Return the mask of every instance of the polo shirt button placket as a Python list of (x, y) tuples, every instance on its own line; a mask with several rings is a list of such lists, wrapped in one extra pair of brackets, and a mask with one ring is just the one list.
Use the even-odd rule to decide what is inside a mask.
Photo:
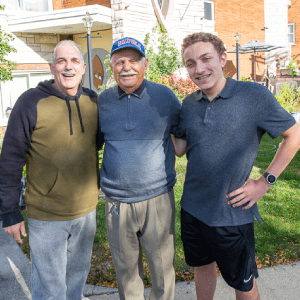
[(204, 122), (206, 125), (209, 121), (209, 112), (211, 111), (211, 107), (209, 105), (208, 108), (206, 110)]

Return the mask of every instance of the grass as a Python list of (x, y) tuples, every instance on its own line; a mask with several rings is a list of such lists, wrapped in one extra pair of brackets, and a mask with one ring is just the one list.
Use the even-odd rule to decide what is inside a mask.
[[(300, 227), (299, 223), (300, 217), (300, 154), (299, 150), (291, 163), (281, 175), (278, 181), (258, 203), (259, 210), (263, 220), (262, 224), (255, 223), (256, 251), (257, 262), (260, 267), (289, 263), (300, 259)], [(273, 140), (269, 137), (265, 136), (261, 144), (261, 154), (269, 154), (267, 155), (259, 155), (256, 160), (255, 166), (252, 172), (252, 177), (257, 177), (261, 175), (267, 167), (275, 154), (267, 149), (272, 149), (275, 145), (277, 148), (282, 139), (280, 138)]]
[[(262, 199), (257, 203), (263, 220), (261, 224), (255, 223), (256, 255), (256, 260), (259, 268), (289, 263), (300, 259), (300, 227), (299, 223), (300, 217), (300, 150), (291, 163), (280, 177), (278, 181)], [(99, 201), (97, 213), (98, 217), (98, 227), (95, 239), (92, 258), (92, 264), (87, 283), (112, 287), (117, 287), (115, 274), (106, 234), (105, 217), (105, 202), (102, 197)], [(185, 175), (179, 175), (178, 180), (175, 186), (176, 216), (176, 255), (175, 259), (176, 281), (189, 280), (193, 280), (193, 269), (186, 265), (180, 235), (180, 201)], [(265, 135), (261, 143), (259, 154), (257, 157), (251, 176), (253, 178), (258, 178), (265, 170), (275, 155), (273, 151), (277, 148), (282, 139), (280, 137), (274, 140)], [(177, 174), (185, 173), (187, 161), (185, 156), (176, 160), (176, 166)], [(150, 285), (151, 281), (148, 265), (144, 256), (145, 275), (144, 280), (145, 286)], [(29, 251), (28, 238), (25, 238), (21, 248), (29, 257)], [(26, 210), (23, 213), (26, 219)]]

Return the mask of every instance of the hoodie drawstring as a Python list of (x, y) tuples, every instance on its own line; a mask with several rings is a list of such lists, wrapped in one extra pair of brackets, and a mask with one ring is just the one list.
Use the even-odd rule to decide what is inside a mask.
[(66, 102), (68, 107), (69, 115), (70, 132), (70, 135), (73, 135), (72, 124), (71, 108), (69, 101), (70, 101), (68, 96), (64, 97), (66, 98)]
[[(70, 135), (73, 135), (72, 124), (72, 118), (70, 102), (70, 98), (71, 97), (67, 96), (65, 97), (68, 108), (69, 114), (70, 131)], [(75, 98), (75, 100), (78, 113), (79, 121), (80, 119), (81, 129), (82, 133), (84, 133), (84, 129), (83, 125), (82, 118), (79, 105), (79, 100), (77, 95)]]
[(81, 114), (79, 104), (78, 98), (77, 95), (75, 99), (76, 103), (77, 109), (80, 122), (81, 126), (82, 134), (84, 131), (84, 130)]

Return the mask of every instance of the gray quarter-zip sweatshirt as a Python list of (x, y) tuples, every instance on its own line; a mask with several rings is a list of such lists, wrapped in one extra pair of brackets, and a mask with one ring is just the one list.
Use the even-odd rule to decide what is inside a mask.
[(105, 146), (100, 179), (101, 188), (106, 195), (113, 199), (126, 202), (138, 202), (153, 198), (171, 190), (176, 181), (175, 162), (175, 155), (170, 133), (175, 134), (178, 123), (181, 104), (171, 89), (163, 85), (144, 80), (141, 86), (132, 94), (126, 94), (116, 86), (102, 92), (98, 98), (99, 126), (105, 140)]

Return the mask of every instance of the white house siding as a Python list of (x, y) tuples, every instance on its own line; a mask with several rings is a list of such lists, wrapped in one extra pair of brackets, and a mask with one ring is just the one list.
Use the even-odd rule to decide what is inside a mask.
[[(157, 24), (157, 19), (153, 5), (152, 0), (143, 0), (137, 1), (123, 0), (111, 0), (111, 6), (114, 11), (113, 20), (113, 39), (114, 41), (127, 36), (135, 38), (143, 42), (146, 34)], [(203, 31), (206, 20), (203, 20), (204, 14), (204, 0), (195, 0), (191, 1), (187, 0), (169, 0), (173, 8), (169, 10), (169, 13), (164, 20), (169, 36), (174, 39), (179, 50), (183, 38), (189, 34), (196, 32)]]
[(113, 41), (117, 40), (124, 37), (132, 37), (137, 39), (143, 42), (145, 37), (146, 33), (151, 31), (151, 29), (156, 25), (156, 19), (154, 11), (151, 0), (130, 1), (130, 0), (125, 1), (115, 0), (111, 0), (111, 7), (114, 11), (112, 23), (113, 31)]
[(204, 20), (203, 22), (204, 14), (204, 0), (197, 0), (191, 1), (188, 7), (189, 1), (181, 0), (176, 0), (172, 20), (170, 26), (170, 33), (171, 37), (175, 40), (176, 44), (180, 46), (182, 43), (183, 38), (192, 33), (197, 32), (204, 31)]
[(265, 42), (272, 45), (283, 46), (285, 48), (267, 52), (265, 56), (266, 60), (266, 64), (269, 68), (269, 73), (276, 75), (276, 66), (275, 57), (280, 56), (286, 56), (290, 55), (290, 49), (288, 43), (288, 5), (290, 1), (286, 0), (265, 0), (264, 5), (265, 13), (264, 11), (265, 19)]

